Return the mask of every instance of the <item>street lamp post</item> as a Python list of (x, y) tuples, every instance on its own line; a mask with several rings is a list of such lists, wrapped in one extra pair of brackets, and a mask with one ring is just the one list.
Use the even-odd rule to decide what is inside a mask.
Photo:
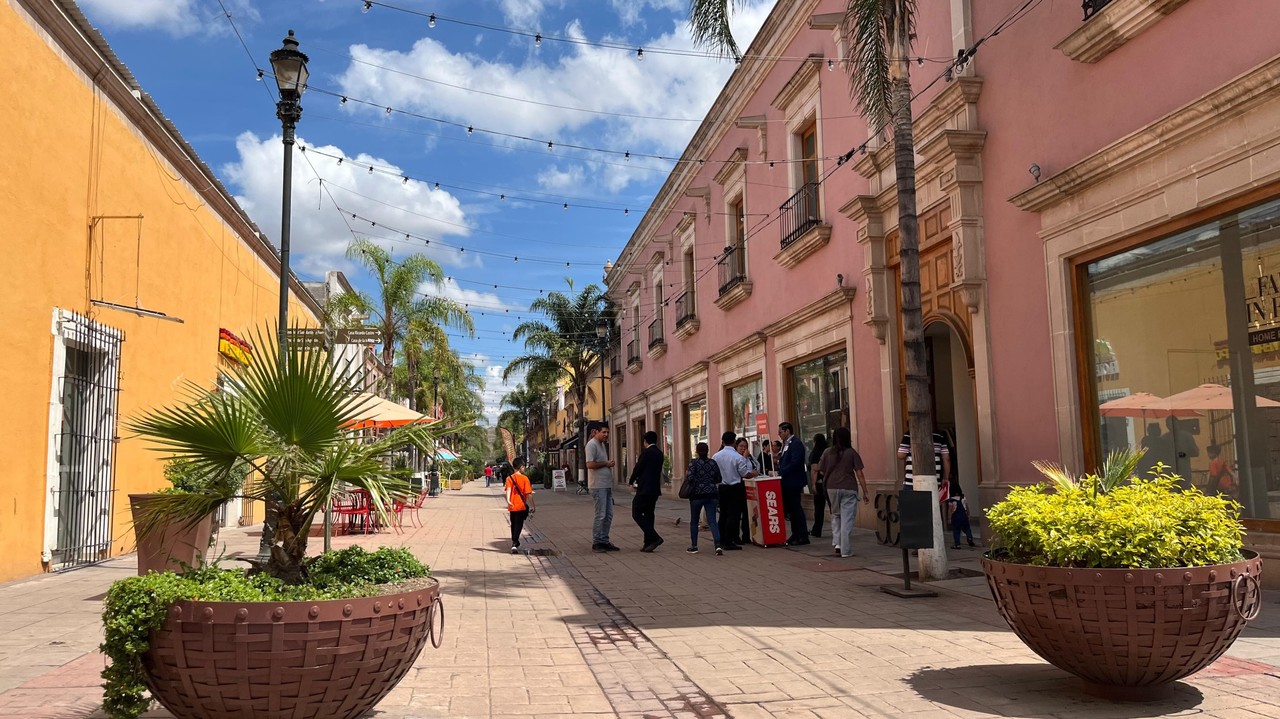
[[(282, 217), (280, 247), (278, 341), (281, 360), (288, 363), (288, 344), (287, 340), (289, 285), (289, 258), (291, 219), (291, 187), (292, 159), (296, 125), (301, 116), (300, 99), (306, 88), (309, 72), (307, 67), (308, 57), (297, 49), (299, 45), (291, 28), (280, 49), (271, 52), (270, 61), (278, 89), (277, 116), (282, 123), (284, 152), (283, 167)], [(275, 517), (269, 510), (264, 518), (264, 525), (260, 543), (259, 558), (264, 561), (269, 557), (274, 540)], [(326, 534), (326, 551), (329, 538)]]
[(595, 327), (596, 335), (599, 341), (599, 349), (598, 360), (600, 364), (601, 378), (601, 393), (600, 397), (601, 407), (601, 420), (603, 423), (606, 419), (605, 396), (606, 377), (605, 376), (605, 355), (608, 344), (609, 324), (607, 320), (602, 317), (597, 322)]
[[(441, 377), (441, 372), (438, 366), (433, 369), (432, 377), (433, 379), (433, 399), (431, 411), (433, 419), (439, 420), (437, 409), (438, 405), (438, 387)], [(438, 466), (439, 448), (436, 447), (432, 457), (432, 463), (431, 472), (435, 477), (434, 482), (438, 482)]]
[(294, 32), (291, 28), (280, 49), (271, 52), (270, 61), (279, 91), (279, 99), (277, 103), (277, 116), (282, 123), (284, 152), (283, 165), (282, 220), (280, 246), (280, 280), (278, 328), (280, 349), (283, 358), (287, 350), (291, 213), (291, 182), (293, 149), (295, 142), (295, 129), (302, 112), (300, 99), (306, 88), (309, 72), (307, 66), (308, 56), (298, 50), (299, 43), (294, 36)]

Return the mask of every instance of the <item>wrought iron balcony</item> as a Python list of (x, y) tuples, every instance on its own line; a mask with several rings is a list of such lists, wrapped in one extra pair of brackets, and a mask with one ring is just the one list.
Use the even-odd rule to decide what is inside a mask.
[(662, 318), (658, 317), (649, 323), (649, 338), (648, 347), (652, 349), (660, 345), (665, 343)]
[(611, 376), (616, 376), (620, 374), (621, 370), (621, 358), (619, 354), (615, 353), (610, 356), (610, 366), (609, 370)]
[(780, 206), (781, 248), (785, 248), (803, 236), (805, 232), (821, 223), (819, 212), (819, 184), (815, 182), (804, 184), (794, 195)]
[(640, 352), (640, 343), (638, 338), (630, 341), (627, 346), (627, 359), (628, 365), (634, 364), (640, 362), (641, 357)]
[(1110, 0), (1083, 0), (1082, 4), (1084, 13), (1084, 20), (1087, 20), (1102, 9), (1112, 1)]
[(723, 295), (746, 280), (746, 273), (740, 258), (738, 254), (743, 250), (739, 248), (731, 252), (719, 262), (719, 293)]
[(677, 330), (690, 321), (696, 318), (696, 314), (694, 304), (694, 296), (692, 292), (686, 290), (677, 297), (675, 301), (675, 306), (676, 326)]

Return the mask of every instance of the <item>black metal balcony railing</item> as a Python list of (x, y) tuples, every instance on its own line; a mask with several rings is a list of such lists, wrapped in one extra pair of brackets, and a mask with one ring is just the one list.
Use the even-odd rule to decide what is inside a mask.
[(628, 364), (633, 364), (640, 361), (640, 342), (638, 338), (630, 341), (627, 346), (627, 360)]
[(696, 315), (694, 304), (694, 294), (687, 290), (677, 297), (675, 301), (675, 305), (676, 327), (679, 328), (691, 320), (695, 319)]
[(740, 257), (743, 248), (738, 248), (729, 252), (719, 263), (719, 294), (723, 295), (746, 279), (745, 269)]
[(615, 353), (610, 358), (610, 375), (618, 375), (621, 371), (621, 359), (620, 355)]
[(664, 338), (663, 323), (662, 318), (658, 317), (649, 323), (649, 338), (648, 347), (651, 349), (665, 342)]
[(786, 248), (802, 236), (807, 231), (821, 222), (819, 215), (819, 184), (815, 182), (805, 184), (794, 195), (780, 206), (781, 248)]
[(1083, 0), (1082, 4), (1084, 13), (1084, 20), (1087, 20), (1111, 2), (1111, 0)]

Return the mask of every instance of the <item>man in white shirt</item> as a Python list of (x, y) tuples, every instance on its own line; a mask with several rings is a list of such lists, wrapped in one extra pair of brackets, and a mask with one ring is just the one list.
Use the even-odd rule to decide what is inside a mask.
[(607, 443), (609, 436), (609, 428), (601, 423), (593, 423), (588, 426), (589, 440), (585, 449), (586, 466), (588, 470), (588, 488), (593, 497), (595, 512), (593, 526), (593, 539), (592, 550), (597, 553), (620, 550), (610, 542), (610, 533), (613, 515), (613, 496), (614, 478), (612, 470), (615, 464), (609, 457)]
[(726, 550), (740, 550), (744, 544), (750, 541), (749, 536), (739, 538), (742, 521), (746, 508), (746, 494), (743, 480), (757, 476), (751, 460), (738, 452), (735, 448), (736, 434), (730, 431), (722, 434), (722, 447), (712, 458), (717, 464), (720, 470), (722, 481), (720, 488), (720, 502), (721, 513), (718, 521), (721, 537), (721, 547)]

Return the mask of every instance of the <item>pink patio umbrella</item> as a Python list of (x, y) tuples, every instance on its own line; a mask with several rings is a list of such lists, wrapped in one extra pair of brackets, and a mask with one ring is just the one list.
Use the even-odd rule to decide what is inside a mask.
[(1200, 415), (1193, 409), (1174, 409), (1164, 406), (1165, 400), (1153, 394), (1142, 392), (1138, 392), (1103, 403), (1099, 406), (1100, 414), (1105, 417), (1129, 417), (1136, 418), (1173, 416), (1178, 417), (1190, 417)]
[[(1176, 416), (1186, 416), (1177, 413), (1191, 411), (1194, 415), (1197, 411), (1230, 411), (1235, 410), (1231, 388), (1216, 384), (1203, 384), (1198, 387), (1175, 394), (1158, 402), (1155, 406), (1161, 410), (1172, 413)], [(1255, 396), (1256, 406), (1262, 408), (1280, 407), (1280, 402), (1259, 396)]]

